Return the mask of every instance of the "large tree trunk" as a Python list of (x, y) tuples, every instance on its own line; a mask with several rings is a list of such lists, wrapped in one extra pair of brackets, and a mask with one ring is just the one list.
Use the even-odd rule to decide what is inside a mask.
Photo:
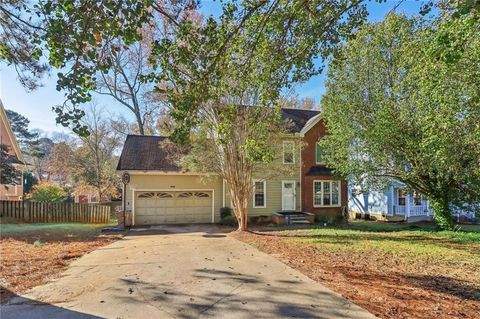
[(141, 114), (140, 115), (140, 110), (136, 102), (134, 102), (135, 108), (134, 107), (135, 113), (134, 111), (138, 127), (139, 133), (141, 135), (145, 135), (144, 125)]
[(442, 230), (449, 230), (453, 229), (452, 220), (452, 213), (450, 207), (450, 201), (449, 197), (444, 194), (439, 194), (436, 196), (432, 196), (429, 198), (432, 208), (434, 212), (434, 219), (438, 228)]
[(246, 197), (244, 192), (237, 187), (239, 185), (232, 185), (230, 188), (230, 192), (232, 199), (233, 211), (238, 223), (238, 231), (246, 231), (248, 228), (248, 210), (247, 205), (248, 201)]

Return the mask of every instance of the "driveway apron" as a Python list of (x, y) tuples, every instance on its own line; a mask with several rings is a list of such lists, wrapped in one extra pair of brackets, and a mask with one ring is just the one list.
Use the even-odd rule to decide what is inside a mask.
[(45, 285), (36, 287), (23, 296), (14, 297), (7, 305), (2, 305), (0, 314), (2, 319), (30, 318), (119, 318), (270, 318), (375, 318), (373, 315), (272, 257), (248, 245), (230, 237), (215, 226), (206, 225), (202, 226), (161, 226), (133, 230), (123, 239), (94, 251), (73, 262), (60, 278)]

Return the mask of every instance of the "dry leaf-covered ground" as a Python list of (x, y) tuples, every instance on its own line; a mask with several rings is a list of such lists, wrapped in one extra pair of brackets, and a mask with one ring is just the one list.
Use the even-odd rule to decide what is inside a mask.
[(434, 232), (421, 226), (361, 223), (353, 223), (351, 226), (297, 230), (277, 230), (267, 229), (250, 233), (231, 233), (234, 237), (251, 244), (283, 261), (290, 266), (299, 270), (311, 278), (325, 285), (381, 318), (480, 318), (480, 227), (470, 226), (470, 232)]
[(30, 288), (43, 284), (50, 280), (59, 276), (64, 268), (74, 259), (118, 239), (118, 235), (110, 236), (101, 235), (100, 230), (106, 225), (64, 224), (1, 224), (0, 229), (0, 302), (5, 302), (14, 295), (24, 292)]

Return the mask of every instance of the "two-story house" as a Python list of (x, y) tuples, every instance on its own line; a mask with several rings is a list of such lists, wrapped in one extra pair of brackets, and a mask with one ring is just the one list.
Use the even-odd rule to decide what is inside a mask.
[[(116, 170), (121, 174), (128, 171), (130, 179), (124, 194), (126, 209), (132, 212), (132, 221), (134, 225), (181, 223), (214, 223), (220, 221), (220, 208), (230, 206), (230, 198), (226, 184), (220, 177), (183, 171), (172, 158), (164, 145), (165, 137), (128, 135)], [(317, 218), (323, 216), (341, 216), (342, 209), (347, 203), (347, 186), (345, 181), (333, 176), (332, 171), (325, 167), (321, 157), (321, 150), (318, 146), (318, 142), (326, 133), (324, 124), (318, 111), (294, 109), (282, 109), (282, 118), (291, 124), (282, 146), (281, 164), (289, 168), (281, 175), (256, 172), (252, 183), (253, 195), (248, 204), (249, 217), (258, 216), (270, 216), (274, 213), (283, 212), (306, 212), (315, 214)]]
[[(433, 219), (434, 213), (427, 198), (416, 192), (408, 191), (406, 185), (396, 180), (392, 180), (386, 188), (382, 190), (360, 191), (362, 190), (351, 183), (348, 191), (349, 201), (348, 205), (351, 212), (355, 214), (360, 218), (375, 219), (380, 219), (392, 221), (406, 221), (410, 222), (429, 221)], [(471, 222), (475, 221), (475, 212), (473, 207), (468, 205), (464, 208), (453, 205), (450, 206), (456, 222)], [(477, 211), (480, 208), (475, 207)]]
[[(0, 99), (0, 144), (4, 145), (8, 148), (9, 160), (12, 165), (20, 171), (23, 171), (24, 167), (24, 159), (21, 151), (11, 127), (6, 114), (2, 101)], [(23, 197), (23, 187), (22, 178), (20, 178), (16, 184), (0, 184), (0, 200), (21, 200)]]

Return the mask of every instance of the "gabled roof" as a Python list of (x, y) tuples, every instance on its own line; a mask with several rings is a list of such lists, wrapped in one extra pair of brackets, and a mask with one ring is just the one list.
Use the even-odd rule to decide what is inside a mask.
[(290, 133), (300, 133), (305, 126), (315, 117), (320, 114), (320, 111), (312, 110), (298, 109), (294, 109), (282, 108), (282, 119), (291, 122), (291, 126), (287, 128)]
[[(128, 135), (125, 142), (117, 167), (118, 171), (153, 171), (176, 172), (182, 171), (178, 163), (180, 151), (173, 144), (168, 142), (168, 138), (163, 136), (154, 136)], [(299, 133), (310, 120), (319, 114), (319, 111), (296, 109), (282, 109), (282, 119), (289, 122), (288, 129), (288, 133)]]
[(154, 136), (128, 135), (125, 142), (116, 170), (162, 171), (168, 172), (175, 171), (173, 172), (180, 171), (180, 168), (177, 163), (178, 153), (174, 145), (168, 142), (167, 138), (163, 136)]
[(308, 121), (299, 132), (301, 136), (302, 136), (317, 124), (322, 118), (321, 114), (319, 111), (315, 116), (311, 117)]
[(17, 159), (17, 161), (16, 161), (12, 159), (13, 162), (21, 164), (25, 163), (23, 155), (11, 127), (10, 123), (8, 119), (2, 102), (0, 98), (0, 124), (4, 125), (6, 129), (7, 134), (9, 138), (9, 143), (13, 150)]

